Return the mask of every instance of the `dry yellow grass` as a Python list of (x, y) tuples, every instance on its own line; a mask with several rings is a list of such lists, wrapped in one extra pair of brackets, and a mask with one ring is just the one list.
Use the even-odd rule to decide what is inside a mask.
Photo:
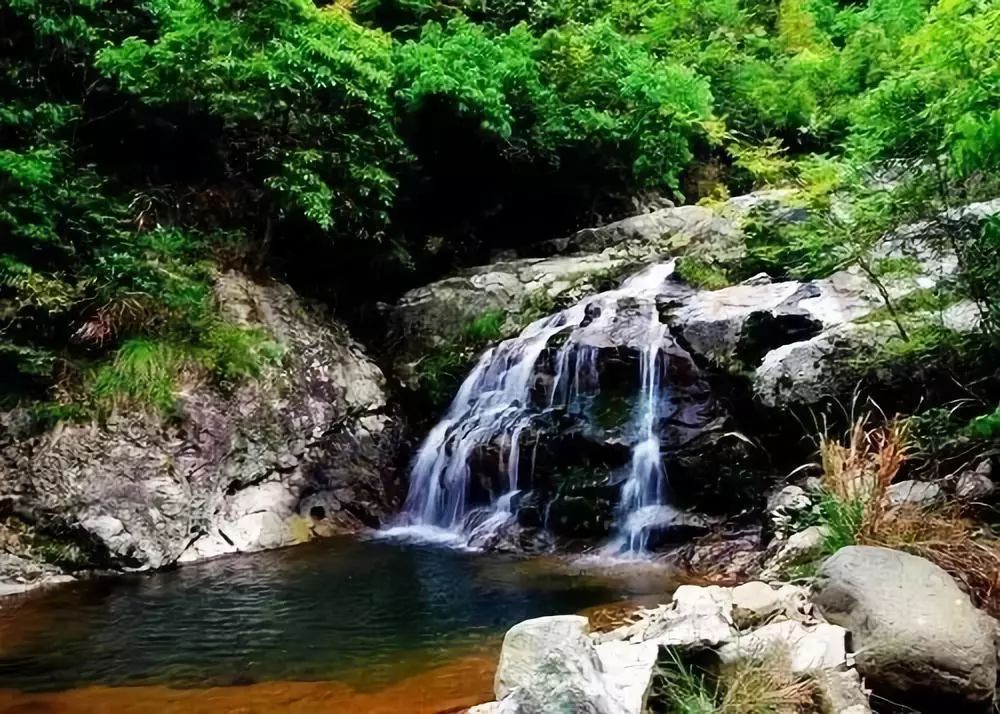
[(825, 492), (841, 503), (858, 503), (862, 513), (857, 536), (863, 538), (877, 532), (888, 508), (888, 489), (908, 456), (908, 435), (905, 422), (896, 419), (884, 426), (866, 429), (866, 420), (860, 418), (852, 428), (846, 444), (824, 436), (820, 443), (820, 452), (823, 471), (822, 484)]
[(786, 653), (776, 652), (761, 661), (743, 660), (724, 671), (721, 678), (723, 695), (717, 711), (724, 714), (796, 714), (815, 711), (816, 687), (811, 679), (794, 675), (791, 671)]
[(850, 540), (858, 544), (882, 546), (901, 550), (924, 557), (940, 566), (965, 586), (976, 603), (994, 615), (1000, 615), (1000, 541), (978, 533), (974, 523), (964, 515), (960, 506), (954, 504), (928, 507), (907, 504), (891, 507), (887, 491), (910, 453), (910, 441), (905, 422), (899, 419), (871, 428), (866, 426), (868, 420), (863, 418), (856, 422), (844, 442), (824, 437), (819, 444), (823, 470), (822, 485), (827, 498), (832, 498), (846, 516), (843, 520), (851, 528)]

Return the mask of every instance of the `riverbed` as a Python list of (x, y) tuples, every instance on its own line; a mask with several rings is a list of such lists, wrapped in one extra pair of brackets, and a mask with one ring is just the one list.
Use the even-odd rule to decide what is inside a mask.
[(662, 600), (673, 586), (670, 571), (648, 565), (601, 567), (555, 558), (522, 559), (388, 541), (338, 538), (279, 551), (215, 560), (161, 573), (90, 580), (0, 602), (0, 712), (49, 712), (340, 712), (362, 714), (453, 711), (491, 698), (492, 679), (503, 632), (520, 620), (622, 602)]

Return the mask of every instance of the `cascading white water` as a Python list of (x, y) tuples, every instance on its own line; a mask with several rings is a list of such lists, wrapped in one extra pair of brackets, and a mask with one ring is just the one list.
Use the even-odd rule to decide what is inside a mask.
[[(485, 352), (461, 386), (444, 417), (425, 438), (411, 466), (409, 489), (399, 523), (386, 533), (430, 540), (477, 543), (514, 517), (513, 501), (520, 485), (521, 437), (533, 418), (547, 409), (574, 409), (597, 392), (597, 349), (582, 338), (609, 328), (624, 301), (639, 306), (646, 333), (636, 337), (641, 355), (641, 391), (630, 430), (634, 435), (630, 473), (623, 486), (618, 518), (619, 543), (633, 553), (646, 548), (642, 529), (633, 516), (664, 503), (666, 477), (662, 466), (657, 428), (661, 399), (662, 347), (667, 328), (659, 320), (654, 299), (675, 267), (672, 262), (653, 265), (625, 281), (620, 288), (596, 295), (558, 313), (531, 323), (518, 335)], [(490, 512), (470, 520), (466, 501), (472, 475), (470, 463), (477, 450), (492, 443), (501, 445), (500, 468), (506, 476), (506, 492), (495, 499)], [(555, 372), (541, 405), (535, 392), (537, 377), (536, 366), (553, 337), (565, 333), (565, 339), (554, 358)]]
[(666, 479), (660, 454), (660, 438), (656, 428), (659, 414), (660, 398), (660, 348), (666, 327), (657, 321), (651, 328), (652, 333), (649, 343), (641, 353), (641, 393), (637, 408), (636, 424), (638, 428), (637, 441), (632, 450), (629, 476), (623, 487), (619, 507), (619, 526), (627, 551), (640, 552), (645, 550), (647, 537), (646, 519), (641, 516), (651, 508), (656, 508), (664, 503)]

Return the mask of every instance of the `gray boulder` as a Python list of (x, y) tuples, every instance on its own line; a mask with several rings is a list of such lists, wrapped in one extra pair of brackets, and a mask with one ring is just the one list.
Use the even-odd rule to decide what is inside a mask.
[(808, 338), (823, 329), (823, 324), (813, 318), (799, 306), (802, 301), (818, 293), (813, 286), (793, 281), (787, 282), (731, 286), (717, 290), (697, 292), (668, 314), (668, 320), (674, 331), (682, 337), (693, 353), (704, 356), (719, 366), (740, 368), (744, 362), (757, 362), (762, 355), (775, 346)]
[(943, 498), (941, 487), (937, 483), (909, 480), (893, 483), (887, 490), (887, 497), (891, 505), (898, 506), (903, 504), (920, 507), (928, 507), (939, 503)]
[(499, 704), (499, 711), (505, 714), (539, 714), (543, 712), (557, 714), (639, 714), (638, 709), (630, 713), (615, 695), (611, 683), (606, 680), (601, 660), (589, 635), (589, 623), (586, 617), (571, 615), (538, 618), (521, 622), (509, 630), (505, 636), (494, 682), (494, 692)]
[(993, 642), (994, 621), (978, 611), (946, 572), (926, 559), (879, 547), (853, 546), (841, 549), (822, 564), (813, 588), (813, 602), (827, 621), (844, 627), (851, 633), (857, 668), (877, 693), (906, 702), (916, 702), (923, 712), (930, 702), (936, 707), (954, 706), (963, 711), (975, 711), (992, 701), (996, 680), (996, 654)]
[(859, 379), (858, 357), (873, 356), (888, 342), (899, 337), (890, 323), (857, 323), (849, 322), (830, 328), (805, 340), (788, 343), (777, 347), (766, 354), (753, 375), (754, 390), (761, 402), (771, 407), (793, 404), (816, 404), (851, 390)]

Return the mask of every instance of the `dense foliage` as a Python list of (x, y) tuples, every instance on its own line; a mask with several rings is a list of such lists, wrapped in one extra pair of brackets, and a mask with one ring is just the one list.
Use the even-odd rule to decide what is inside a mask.
[[(762, 267), (779, 274), (812, 276), (850, 261), (863, 261), (873, 239), (894, 222), (995, 193), (1000, 153), (1000, 7), (995, 0), (507, 0), (447, 4), (434, 0), (360, 0), (353, 4), (287, 0), (0, 0), (0, 399), (43, 398), (111, 405), (122, 399), (169, 406), (171, 380), (184, 370), (200, 371), (225, 386), (255, 372), (275, 354), (264, 337), (228, 324), (218, 313), (212, 288), (214, 271), (230, 266), (277, 273), (349, 310), (375, 301), (464, 261), (622, 213), (632, 195), (653, 193), (691, 202), (779, 182), (798, 182), (818, 204), (846, 194), (857, 208), (849, 220), (819, 220), (780, 235), (763, 225), (751, 230), (751, 258), (742, 270)], [(999, 227), (950, 234), (963, 265), (961, 290), (978, 300), (996, 325)], [(873, 189), (871, 175), (890, 164), (908, 176), (901, 189)], [(685, 269), (717, 285), (740, 276), (691, 262)]]

